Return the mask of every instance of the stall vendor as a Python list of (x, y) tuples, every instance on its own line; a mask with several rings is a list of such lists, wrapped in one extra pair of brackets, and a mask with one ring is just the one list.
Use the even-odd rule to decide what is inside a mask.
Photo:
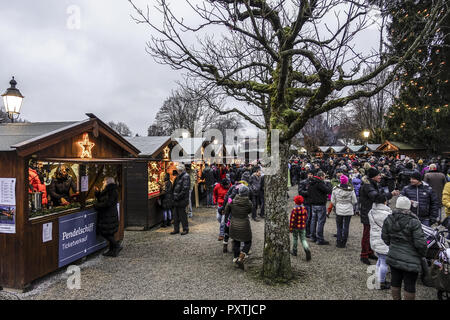
[(62, 165), (57, 169), (55, 176), (52, 181), (48, 189), (48, 192), (50, 196), (54, 206), (64, 206), (69, 204), (71, 200), (70, 193), (70, 189), (75, 194), (77, 194), (77, 187), (71, 176), (68, 174), (69, 170), (66, 166)]
[(47, 198), (47, 192), (46, 187), (43, 180), (43, 176), (40, 171), (39, 169), (36, 161), (31, 161), (29, 167), (28, 171), (29, 185), (29, 193), (40, 192), (42, 193), (42, 204), (44, 207), (47, 206), (48, 199)]

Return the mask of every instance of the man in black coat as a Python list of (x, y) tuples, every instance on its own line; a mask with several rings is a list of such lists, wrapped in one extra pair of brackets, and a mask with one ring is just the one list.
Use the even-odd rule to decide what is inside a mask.
[(411, 211), (416, 215), (417, 215), (422, 224), (429, 226), (440, 220), (440, 208), (439, 201), (436, 194), (430, 186), (423, 183), (421, 174), (416, 170), (411, 176), (409, 185), (404, 187), (402, 191), (401, 190), (401, 195), (406, 196), (412, 202)]
[(368, 215), (372, 207), (373, 203), (384, 203), (393, 197), (399, 195), (399, 191), (395, 190), (391, 192), (385, 192), (381, 186), (380, 188), (381, 174), (377, 169), (371, 167), (371, 168), (367, 170), (367, 177), (370, 179), (363, 178), (363, 182), (359, 191), (361, 208), (360, 215), (361, 222), (363, 225), (363, 234), (361, 242), (361, 250), (360, 261), (370, 266), (370, 259), (377, 259), (370, 245), (370, 223)]
[(205, 183), (207, 199), (207, 206), (212, 208), (213, 204), (213, 191), (215, 180), (214, 173), (213, 171), (208, 164), (209, 163), (205, 163), (205, 168), (202, 172), (202, 179), (204, 179)]
[(258, 166), (256, 170), (251, 176), (249, 182), (249, 187), (251, 192), (252, 200), (252, 219), (257, 222), (258, 221), (257, 216), (257, 209), (259, 204), (260, 206), (261, 178), (261, 170)]
[(308, 190), (309, 199), (311, 206), (312, 215), (311, 220), (311, 239), (319, 245), (327, 245), (330, 243), (325, 240), (323, 235), (324, 227), (326, 220), (326, 205), (328, 196), (332, 191), (332, 187), (330, 183), (324, 183), (325, 175), (324, 171), (319, 171), (316, 176), (312, 177)]
[(308, 214), (306, 224), (306, 237), (309, 238), (311, 237), (310, 227), (311, 225), (311, 219), (312, 213), (308, 190), (312, 180), (313, 176), (313, 175), (312, 171), (308, 171), (306, 179), (300, 181), (298, 185), (298, 194), (302, 196), (303, 196), (304, 200), (303, 206), (304, 205), (306, 209)]
[(175, 234), (179, 233), (179, 228), (180, 220), (183, 228), (181, 235), (185, 235), (189, 233), (188, 220), (187, 215), (186, 208), (189, 203), (190, 177), (187, 173), (184, 165), (181, 164), (177, 166), (178, 175), (174, 182), (173, 192), (174, 206), (174, 230), (170, 234)]

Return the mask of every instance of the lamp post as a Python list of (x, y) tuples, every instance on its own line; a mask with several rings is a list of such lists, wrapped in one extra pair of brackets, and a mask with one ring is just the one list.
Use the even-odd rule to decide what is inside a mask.
[(366, 146), (365, 153), (367, 153), (368, 149), (368, 140), (370, 133), (370, 131), (366, 130), (364, 130), (363, 133), (364, 139), (365, 137)]
[(1, 95), (3, 97), (3, 101), (8, 118), (12, 120), (10, 121), (14, 123), (14, 119), (19, 117), (20, 111), (24, 97), (16, 87), (17, 83), (13, 76), (10, 82), (11, 87), (7, 89), (5, 93)]

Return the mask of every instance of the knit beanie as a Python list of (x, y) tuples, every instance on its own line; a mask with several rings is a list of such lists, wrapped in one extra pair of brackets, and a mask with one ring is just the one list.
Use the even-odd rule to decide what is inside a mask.
[(376, 169), (372, 167), (370, 168), (369, 168), (367, 172), (369, 179), (373, 178), (379, 175), (379, 171)]
[(238, 190), (240, 196), (247, 196), (249, 193), (249, 188), (247, 186), (243, 185), (241, 185)]
[(411, 202), (408, 198), (403, 196), (399, 196), (396, 202), (396, 208), (399, 209), (404, 209), (409, 210), (411, 207)]
[(303, 204), (304, 200), (303, 196), (299, 195), (298, 195), (294, 197), (294, 200), (295, 204), (299, 205)]
[(341, 175), (340, 179), (340, 183), (343, 185), (348, 184), (349, 179), (348, 178), (346, 175)]

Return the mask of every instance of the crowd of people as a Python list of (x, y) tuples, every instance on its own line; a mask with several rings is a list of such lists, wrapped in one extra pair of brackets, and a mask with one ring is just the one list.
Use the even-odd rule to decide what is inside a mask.
[[(299, 224), (299, 229), (304, 229), (305, 236), (319, 245), (329, 245), (330, 241), (324, 240), (323, 231), (327, 219), (333, 212), (336, 216), (336, 248), (345, 248), (349, 235), (349, 229), (352, 216), (358, 215), (363, 226), (360, 259), (363, 264), (371, 265), (371, 259), (376, 261), (378, 289), (391, 289), (393, 299), (401, 299), (401, 285), (404, 284), (404, 299), (414, 300), (417, 277), (422, 271), (422, 260), (427, 250), (426, 238), (422, 230), (422, 225), (431, 226), (450, 214), (450, 163), (444, 159), (414, 159), (407, 157), (401, 160), (391, 157), (373, 157), (357, 158), (312, 159), (308, 157), (293, 159), (289, 164), (289, 170), (293, 185), (298, 185), (298, 195), (295, 199), (296, 206), (291, 214), (291, 227), (294, 221), (307, 221)], [(294, 233), (293, 255), (297, 254), (297, 237)], [(304, 247), (308, 260), (310, 256), (307, 242)], [(386, 275), (389, 269), (391, 273), (391, 282), (386, 281)], [(302, 219), (295, 218), (298, 213), (304, 211)]]
[[(394, 300), (401, 298), (401, 286), (404, 282), (404, 299), (414, 299), (416, 281), (421, 269), (421, 258), (425, 255), (427, 244), (421, 225), (431, 226), (442, 220), (445, 214), (450, 215), (450, 167), (447, 161), (439, 159), (414, 159), (407, 157), (401, 160), (391, 157), (384, 157), (317, 159), (306, 157), (289, 160), (290, 183), (298, 189), (289, 218), (289, 229), (293, 236), (292, 255), (296, 257), (299, 238), (308, 262), (312, 259), (308, 241), (320, 245), (330, 245), (330, 241), (324, 238), (324, 227), (331, 214), (336, 215), (336, 248), (346, 249), (349, 233), (351, 220), (354, 215), (359, 216), (362, 226), (360, 261), (370, 266), (376, 260), (378, 289), (391, 289)], [(174, 230), (170, 234), (179, 234), (181, 221), (183, 230), (182, 235), (189, 234), (188, 217), (192, 210), (191, 198), (192, 182), (199, 175), (206, 192), (206, 206), (215, 208), (218, 225), (218, 241), (222, 242), (224, 254), (229, 251), (228, 242), (232, 240), (233, 263), (242, 269), (250, 251), (252, 243), (251, 219), (257, 222), (264, 218), (264, 176), (260, 165), (206, 165), (201, 172), (194, 172), (183, 165), (178, 165), (174, 184), (166, 175), (165, 188), (161, 201), (164, 214), (164, 226), (169, 226), (172, 218)], [(386, 273), (391, 270), (391, 282), (386, 281)]]

